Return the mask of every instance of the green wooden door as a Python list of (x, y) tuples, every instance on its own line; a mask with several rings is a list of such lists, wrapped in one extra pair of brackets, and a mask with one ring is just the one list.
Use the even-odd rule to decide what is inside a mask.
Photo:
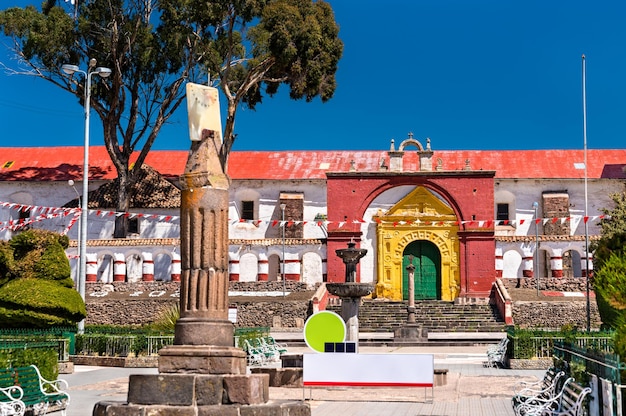
[(406, 269), (409, 263), (409, 255), (413, 256), (412, 262), (415, 267), (414, 278), (414, 285), (415, 289), (414, 300), (440, 299), (441, 295), (441, 278), (440, 274), (441, 264), (441, 257), (438, 248), (432, 243), (428, 241), (414, 241), (405, 248), (403, 255), (403, 264), (402, 268), (403, 276), (403, 299), (407, 300), (409, 296), (408, 281), (408, 273)]

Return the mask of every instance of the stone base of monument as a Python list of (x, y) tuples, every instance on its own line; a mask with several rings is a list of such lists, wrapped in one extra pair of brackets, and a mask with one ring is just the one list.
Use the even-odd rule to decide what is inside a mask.
[(224, 347), (212, 345), (171, 345), (163, 348), (159, 351), (159, 373), (184, 373), (207, 374), (230, 374), (237, 375), (246, 374), (246, 354), (242, 349), (233, 347)]
[(403, 326), (394, 330), (394, 340), (397, 341), (422, 340), (427, 338), (427, 330), (423, 329), (422, 324), (407, 324)]
[(246, 354), (240, 349), (232, 347), (174, 345), (162, 349), (159, 354), (159, 374), (137, 375), (130, 375), (127, 402), (102, 401), (96, 404), (93, 410), (93, 416), (262, 416), (311, 416), (310, 404), (297, 401), (269, 401), (269, 386), (270, 378), (268, 374), (246, 374)]

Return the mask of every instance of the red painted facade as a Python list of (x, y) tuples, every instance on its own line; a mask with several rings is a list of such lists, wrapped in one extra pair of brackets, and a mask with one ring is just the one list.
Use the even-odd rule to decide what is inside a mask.
[[(494, 206), (494, 171), (457, 171), (455, 172), (367, 172), (327, 173), (327, 197), (329, 226), (327, 247), (328, 257), (327, 263), (328, 281), (339, 282), (344, 280), (345, 269), (340, 258), (331, 254), (343, 247), (352, 239), (358, 244), (361, 239), (361, 226), (352, 219), (361, 219), (368, 207), (376, 197), (386, 190), (402, 185), (422, 186), (435, 192), (442, 196), (454, 211), (459, 222), (459, 263), (461, 283), (460, 297), (484, 297), (488, 295), (496, 275), (493, 255), (495, 248), (494, 225), (487, 223), (470, 223), (474, 220), (492, 217)], [(340, 227), (337, 223), (342, 221), (348, 221)], [(460, 221), (471, 221), (462, 225)], [(357, 270), (357, 282), (359, 279), (359, 270)]]

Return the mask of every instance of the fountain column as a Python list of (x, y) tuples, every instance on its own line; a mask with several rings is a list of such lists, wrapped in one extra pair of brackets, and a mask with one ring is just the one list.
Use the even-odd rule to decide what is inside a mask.
[(346, 341), (354, 342), (358, 353), (359, 330), (358, 315), (361, 298), (372, 293), (375, 285), (368, 283), (356, 283), (356, 270), (360, 259), (366, 255), (367, 249), (355, 249), (355, 242), (350, 242), (347, 249), (340, 249), (336, 250), (336, 254), (341, 258), (346, 266), (345, 279), (345, 283), (326, 283), (327, 290), (332, 294), (341, 298), (341, 315), (346, 324), (347, 330)]

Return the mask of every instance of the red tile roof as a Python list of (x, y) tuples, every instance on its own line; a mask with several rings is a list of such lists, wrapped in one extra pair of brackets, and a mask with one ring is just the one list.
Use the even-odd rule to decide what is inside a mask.
[[(326, 172), (349, 172), (352, 160), (357, 171), (378, 171), (382, 159), (389, 167), (389, 157), (386, 150), (374, 151), (281, 151), (259, 152), (232, 152), (229, 162), (229, 174), (232, 179), (268, 179), (272, 180), (305, 179), (326, 179)], [(584, 169), (575, 169), (575, 163), (584, 163), (584, 150), (460, 150), (456, 151), (434, 151), (432, 160), (433, 170), (441, 160), (442, 171), (463, 170), (468, 159), (471, 170), (496, 171), (495, 178), (541, 178), (552, 179), (584, 177)], [(0, 148), (0, 181), (64, 181), (69, 179), (80, 180), (83, 161), (83, 147), (41, 147), (37, 148)], [(602, 150), (589, 149), (588, 154), (588, 178), (626, 178), (626, 149)], [(153, 167), (166, 177), (174, 178), (183, 173), (188, 151), (172, 151), (152, 150), (147, 159), (147, 164)], [(93, 180), (113, 180), (116, 176), (114, 167), (104, 147), (90, 147), (90, 175)], [(406, 151), (403, 159), (404, 171), (417, 171), (419, 165), (416, 151)], [(2, 167), (12, 161), (11, 167)]]

